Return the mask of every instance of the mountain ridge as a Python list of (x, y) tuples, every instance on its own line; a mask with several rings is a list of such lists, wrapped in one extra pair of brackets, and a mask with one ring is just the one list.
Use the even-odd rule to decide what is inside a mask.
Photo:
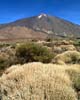
[[(8, 34), (11, 36), (9, 37), (15, 38), (12, 36), (16, 36), (14, 37), (18, 36), (18, 38), (27, 38), (27, 36), (31, 35), (30, 39), (31, 38), (33, 38), (34, 32), (36, 36), (34, 37), (36, 38), (43, 37), (45, 38), (49, 36), (54, 38), (54, 36), (61, 37), (65, 37), (76, 38), (80, 38), (80, 25), (78, 25), (63, 19), (55, 16), (51, 16), (43, 13), (44, 14), (40, 14), (40, 15), (27, 18), (20, 19), (10, 23), (6, 24), (0, 25), (0, 40), (2, 36), (4, 38), (2, 39), (7, 38), (7, 39), (9, 38)], [(13, 29), (14, 27), (14, 31)], [(4, 36), (5, 34), (5, 38)], [(22, 31), (19, 31), (20, 30)]]

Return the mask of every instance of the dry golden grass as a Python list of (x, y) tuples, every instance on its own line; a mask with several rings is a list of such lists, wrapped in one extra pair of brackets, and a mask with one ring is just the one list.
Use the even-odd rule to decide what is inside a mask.
[(76, 47), (73, 45), (69, 45), (71, 44), (67, 45), (59, 45), (57, 46), (56, 44), (53, 48), (53, 50), (54, 52), (59, 54), (62, 53), (66, 51), (72, 51), (76, 50)]
[(80, 90), (80, 65), (73, 67), (70, 68), (70, 67), (66, 69), (66, 73), (67, 71), (70, 76), (70, 78), (72, 82), (73, 86), (76, 90), (78, 93)]
[(77, 65), (70, 66), (64, 65), (63, 66), (50, 64), (34, 63), (28, 63), (28, 64), (13, 66), (5, 71), (5, 72), (0, 79), (0, 93), (2, 100), (77, 100), (77, 96), (76, 93), (72, 87), (72, 81), (71, 81), (69, 76), (66, 70), (70, 68), (72, 68), (77, 69), (75, 67), (79, 66)]
[(61, 47), (63, 51), (67, 51), (71, 50), (72, 51), (76, 50), (75, 46), (73, 45), (62, 45), (59, 47)]
[(70, 64), (74, 63), (75, 64), (79, 64), (80, 62), (80, 52), (76, 51), (67, 51), (61, 54), (59, 54), (54, 58), (54, 62), (58, 64), (66, 64), (66, 63)]

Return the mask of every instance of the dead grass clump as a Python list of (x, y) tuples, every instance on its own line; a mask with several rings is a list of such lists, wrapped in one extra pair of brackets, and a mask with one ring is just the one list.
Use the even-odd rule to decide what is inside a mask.
[(72, 51), (76, 50), (75, 46), (73, 45), (62, 45), (60, 46), (64, 52), (65, 51), (71, 50)]
[(53, 62), (57, 63), (58, 64), (79, 64), (80, 62), (80, 53), (76, 51), (67, 51), (61, 54), (59, 54), (54, 58)]
[(77, 100), (76, 94), (74, 90), (71, 86), (73, 86), (70, 84), (72, 84), (68, 75), (65, 71), (65, 67), (58, 65), (49, 64), (35, 63), (28, 63), (30, 64), (26, 64), (22, 66), (18, 65), (17, 66), (13, 66), (5, 71), (9, 72), (8, 73), (4, 73), (4, 74), (0, 79), (0, 93), (2, 100), (27, 100), (25, 99), (30, 100)]
[(66, 69), (66, 70), (70, 76), (70, 78), (72, 82), (73, 86), (76, 90), (76, 91), (80, 91), (80, 66), (73, 66), (75, 67), (70, 67)]
[(56, 46), (56, 45), (52, 47), (52, 51), (57, 54), (60, 54), (66, 51), (75, 51), (76, 49), (74, 45), (62, 45)]

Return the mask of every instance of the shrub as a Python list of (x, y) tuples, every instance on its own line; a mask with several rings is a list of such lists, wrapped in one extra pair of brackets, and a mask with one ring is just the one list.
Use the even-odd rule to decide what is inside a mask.
[(13, 65), (18, 63), (17, 58), (15, 55), (16, 52), (14, 47), (12, 45), (10, 48), (6, 48), (8, 49), (4, 52), (9, 56), (8, 59), (9, 66)]
[(47, 48), (37, 44), (31, 43), (27, 43), (25, 44), (21, 44), (16, 47), (16, 55), (20, 63), (32, 62), (34, 61), (46, 63), (52, 62), (51, 61), (53, 57), (53, 55)]
[(71, 86), (71, 82), (68, 75), (67, 74), (62, 66), (55, 65), (51, 64), (33, 63), (29, 63), (27, 64), (26, 64), (22, 66), (19, 65), (15, 66), (10, 67), (12, 68), (7, 69), (5, 74), (0, 78), (0, 90), (1, 98), (4, 100), (26, 100), (27, 97), (27, 100), (77, 100), (77, 98), (76, 94), (74, 90)]
[(48, 42), (52, 42), (53, 39), (48, 37), (45, 41)]
[(72, 85), (73, 87), (76, 91), (78, 96), (78, 100), (80, 100), (80, 66), (76, 65), (78, 66), (75, 65), (75, 66), (70, 67), (66, 69), (66, 71), (69, 75), (72, 82)]
[(5, 50), (2, 52), (0, 52), (0, 70), (3, 70), (10, 66), (16, 64), (17, 62), (18, 64), (17, 59), (15, 55), (15, 50), (14, 50), (10, 48), (5, 49), (4, 47)]
[(69, 68), (65, 71), (67, 71), (70, 76), (70, 77), (72, 81), (73, 87), (77, 90), (75, 91), (80, 91), (80, 68)]
[(59, 47), (61, 47), (63, 51), (72, 51), (76, 50), (75, 46), (73, 45), (62, 45)]
[(61, 64), (79, 64), (80, 62), (80, 53), (76, 51), (67, 51), (61, 54), (59, 54), (52, 60), (56, 63)]
[(9, 56), (5, 53), (0, 53), (0, 70), (2, 70), (6, 68), (8, 64), (7, 61), (8, 63), (8, 58)]
[(11, 45), (7, 43), (0, 43), (0, 48), (7, 47)]
[(80, 40), (76, 40), (75, 42), (74, 40), (74, 45), (76, 46), (80, 46)]

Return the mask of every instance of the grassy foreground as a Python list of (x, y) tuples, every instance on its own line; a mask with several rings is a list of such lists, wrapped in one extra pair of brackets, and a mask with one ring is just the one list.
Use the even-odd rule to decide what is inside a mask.
[(78, 65), (63, 65), (49, 64), (45, 64), (38, 62), (34, 63), (30, 63), (22, 65), (15, 65), (7, 69), (4, 74), (0, 77), (0, 100), (80, 100), (79, 98), (80, 80), (80, 66)]
[(47, 41), (33, 41), (22, 43), (16, 43), (4, 44), (0, 44), (0, 100), (80, 100), (80, 42), (78, 41), (54, 40), (49, 40)]

